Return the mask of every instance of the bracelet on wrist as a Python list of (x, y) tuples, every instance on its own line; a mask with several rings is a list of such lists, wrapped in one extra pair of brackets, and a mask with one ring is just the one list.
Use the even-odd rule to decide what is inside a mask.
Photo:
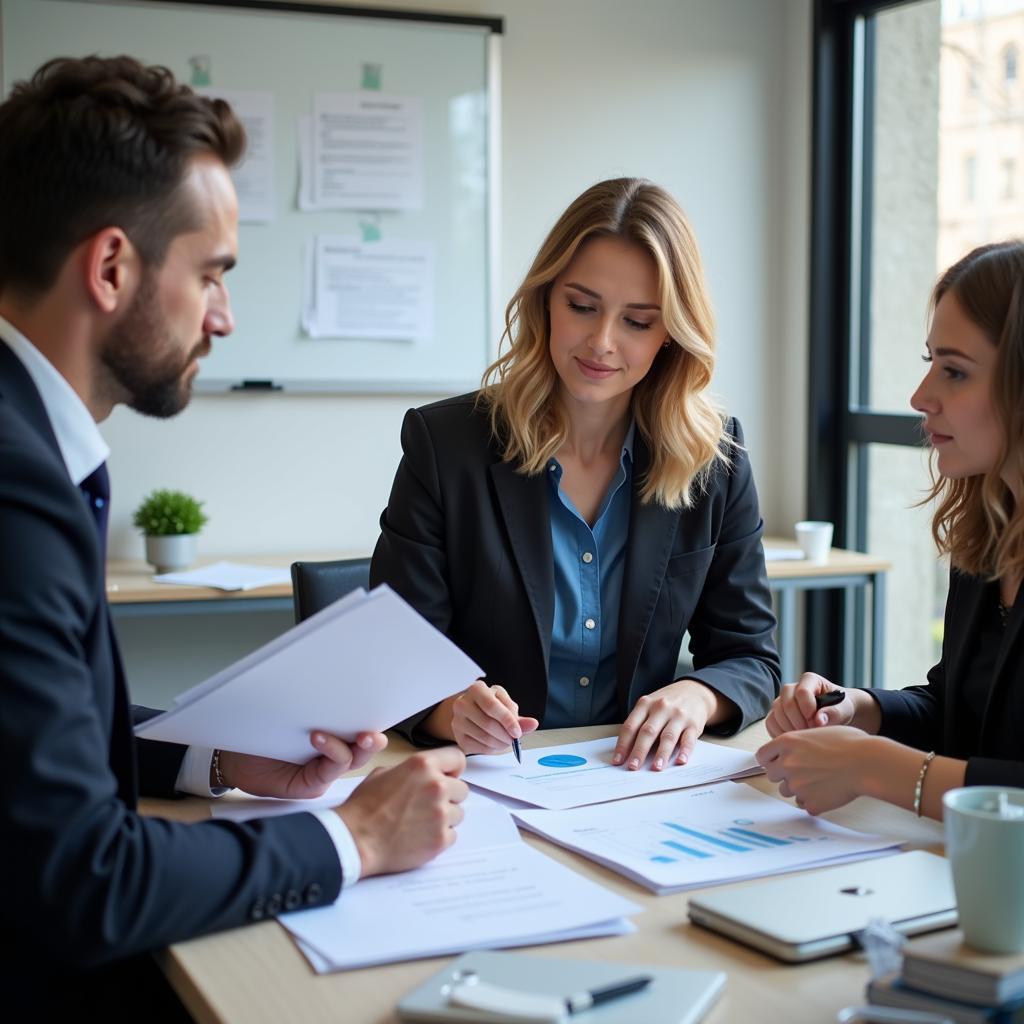
[(211, 769), (216, 787), (221, 788), (231, 788), (226, 781), (222, 771), (220, 760), (221, 758), (221, 749), (214, 749), (211, 761)]
[(931, 751), (925, 756), (918, 773), (914, 789), (913, 800), (913, 811), (917, 817), (921, 817), (922, 811), (921, 806), (924, 781), (931, 763), (936, 756), (936, 751)]

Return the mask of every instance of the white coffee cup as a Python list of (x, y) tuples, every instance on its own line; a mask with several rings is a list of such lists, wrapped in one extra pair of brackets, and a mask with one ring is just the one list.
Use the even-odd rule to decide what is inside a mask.
[(832, 543), (834, 524), (824, 521), (802, 521), (795, 524), (795, 533), (796, 539), (806, 558), (811, 562), (817, 564), (823, 564), (827, 562)]
[(947, 855), (951, 864), (960, 925), (967, 945), (984, 952), (1004, 954), (1024, 952), (1024, 789), (1005, 787), (965, 787), (947, 791), (943, 797)]

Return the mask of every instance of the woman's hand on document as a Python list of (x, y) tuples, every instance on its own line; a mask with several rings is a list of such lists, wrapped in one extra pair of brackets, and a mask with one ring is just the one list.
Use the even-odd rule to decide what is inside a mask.
[(415, 753), (396, 767), (373, 771), (343, 805), (335, 809), (351, 833), (359, 852), (362, 866), (361, 877), (401, 871), (416, 867), (435, 857), (455, 841), (455, 827), (463, 820), (464, 812), (460, 805), (468, 795), (468, 786), (458, 777), (465, 768), (466, 757), (456, 746)]
[(477, 680), (468, 688), (440, 703), (425, 724), (428, 731), (445, 739), (453, 739), (464, 752), (474, 754), (498, 754), (508, 749), (512, 740), (538, 729), (538, 719), (518, 715), (518, 706), (501, 685), (489, 685), (482, 680)]
[(317, 731), (310, 734), (311, 744), (320, 754), (302, 766), (270, 758), (221, 750), (220, 767), (224, 784), (258, 796), (292, 799), (308, 799), (321, 796), (333, 782), (347, 772), (363, 767), (373, 755), (387, 746), (387, 737), (378, 732), (361, 732), (352, 745), (331, 734)]
[(682, 679), (639, 698), (620, 728), (612, 760), (615, 765), (623, 765), (630, 770), (639, 770), (652, 754), (651, 770), (659, 771), (674, 764), (685, 764), (692, 754), (697, 741), (719, 706), (718, 698), (713, 690), (696, 680)]

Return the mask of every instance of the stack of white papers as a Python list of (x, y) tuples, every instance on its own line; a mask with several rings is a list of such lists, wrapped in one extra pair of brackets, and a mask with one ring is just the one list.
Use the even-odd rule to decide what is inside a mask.
[[(447, 955), (469, 950), (546, 943), (594, 936), (624, 934), (636, 929), (624, 916), (639, 912), (642, 908), (588, 880), (523, 843), (508, 811), (480, 794), (471, 794), (464, 805), (466, 812), (454, 845), (428, 864), (409, 872), (366, 879), (345, 890), (333, 905), (284, 915), (280, 919), (319, 973), (423, 957)], [(234, 818), (307, 810), (316, 805), (337, 805), (363, 780), (357, 779), (337, 782), (328, 796), (315, 802), (252, 800), (217, 803), (213, 814)]]
[(748, 786), (727, 783), (565, 811), (517, 809), (511, 813), (525, 827), (613, 869), (659, 894), (875, 856), (894, 850), (900, 842), (859, 833), (813, 817), (787, 803), (760, 793)]
[(210, 587), (230, 592), (251, 590), (266, 586), (290, 583), (290, 568), (259, 566), (221, 561), (199, 568), (186, 571), (161, 574), (153, 577), (155, 582), (166, 584)]
[(268, 644), (178, 697), (175, 707), (135, 728), (139, 737), (246, 752), (303, 764), (316, 755), (308, 737), (311, 730), (324, 730), (351, 741), (360, 730), (382, 730), (464, 688), (482, 675), (482, 669), (385, 585), (369, 593), (358, 590), (302, 622)]
[(801, 549), (797, 547), (792, 548), (786, 547), (764, 547), (764, 553), (765, 561), (789, 561), (804, 560), (806, 557)]
[(698, 740), (689, 762), (684, 765), (671, 765), (658, 773), (645, 766), (635, 771), (611, 764), (616, 738), (609, 738), (538, 749), (522, 748), (522, 765), (510, 754), (472, 758), (463, 777), (472, 785), (536, 807), (563, 809), (759, 774), (762, 770), (751, 753)]

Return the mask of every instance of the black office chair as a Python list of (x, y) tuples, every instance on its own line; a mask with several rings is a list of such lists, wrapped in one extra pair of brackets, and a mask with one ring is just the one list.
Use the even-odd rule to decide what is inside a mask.
[(370, 558), (314, 562), (294, 562), (291, 566), (291, 575), (293, 587), (293, 600), (296, 623), (300, 622), (359, 587), (369, 589)]

